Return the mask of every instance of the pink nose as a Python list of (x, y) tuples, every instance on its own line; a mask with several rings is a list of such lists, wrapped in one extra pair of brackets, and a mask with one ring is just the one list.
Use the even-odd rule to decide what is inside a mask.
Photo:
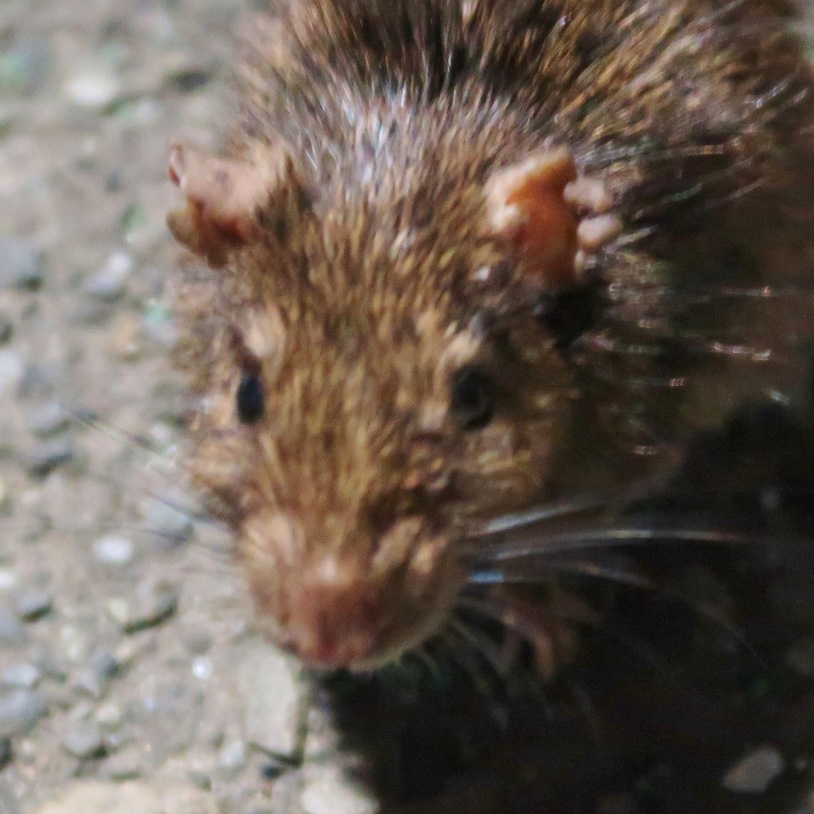
[(376, 604), (362, 586), (327, 586), (323, 584), (301, 589), (296, 605), (292, 607), (287, 633), (287, 647), (303, 661), (316, 667), (333, 668), (345, 667), (366, 659), (375, 650), (380, 630), (381, 616), (376, 611)]

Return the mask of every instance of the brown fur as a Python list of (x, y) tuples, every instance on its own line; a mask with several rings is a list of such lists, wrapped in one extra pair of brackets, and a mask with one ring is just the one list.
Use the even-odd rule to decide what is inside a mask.
[[(187, 332), (180, 351), (206, 404), (195, 420), (194, 474), (235, 528), (260, 612), (275, 639), (313, 663), (363, 665), (388, 659), (438, 627), (462, 579), (453, 543), (474, 522), (527, 504), (579, 480), (597, 451), (574, 441), (575, 425), (603, 437), (603, 418), (658, 401), (649, 391), (634, 398), (579, 376), (600, 366), (620, 381), (651, 371), (652, 361), (626, 356), (615, 368), (606, 355), (585, 351), (576, 369), (528, 309), (495, 333), (481, 331), (477, 318), (486, 311), (504, 315), (530, 299), (522, 268), (486, 228), (484, 188), (492, 174), (551, 144), (569, 147), (582, 171), (604, 178), (625, 228), (618, 242), (595, 258), (594, 275), (627, 291), (609, 328), (612, 341), (626, 337), (645, 320), (673, 328), (678, 318), (656, 284), (734, 282), (774, 281), (777, 257), (798, 262), (811, 250), (796, 223), (811, 224), (808, 207), (747, 232), (734, 226), (767, 207), (796, 202), (789, 180), (801, 159), (800, 134), (810, 121), (809, 78), (796, 45), (784, 31), (785, 4), (758, 0), (728, 3), (635, 0), (292, 0), (275, 13), (258, 17), (240, 72), (240, 113), (227, 138), (224, 157), (258, 162), (284, 148), (290, 158), (287, 177), (257, 212), (258, 239), (231, 251), (223, 270), (191, 269), (179, 306)], [(483, 430), (463, 432), (449, 415), (450, 381), (470, 361), (492, 370), (499, 396), (496, 419)], [(235, 393), (246, 356), (260, 366), (266, 409), (259, 423), (242, 427), (236, 416)], [(637, 472), (650, 466), (613, 452), (613, 471)], [(684, 401), (695, 414), (716, 411), (690, 390)], [(727, 264), (719, 258), (735, 248), (752, 263)], [(697, 377), (702, 394), (710, 378)]]

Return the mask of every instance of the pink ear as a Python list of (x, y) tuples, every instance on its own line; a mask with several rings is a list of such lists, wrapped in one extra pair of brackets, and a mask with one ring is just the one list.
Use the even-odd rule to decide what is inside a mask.
[(230, 250), (252, 240), (257, 234), (256, 212), (270, 193), (267, 174), (257, 167), (232, 160), (220, 159), (202, 152), (190, 146), (177, 142), (172, 144), (169, 160), (169, 176), (185, 195), (187, 205), (171, 212), (167, 219), (169, 229), (178, 240), (213, 266), (223, 265)]
[(498, 171), (489, 179), (485, 191), (490, 226), (512, 249), (533, 281), (545, 288), (560, 288), (572, 285), (577, 281), (587, 254), (596, 251), (617, 234), (618, 221), (611, 216), (603, 219), (606, 223), (597, 240), (589, 244), (583, 237), (597, 232), (586, 227), (597, 222), (594, 217), (582, 222), (577, 214), (607, 212), (613, 203), (600, 181), (578, 177), (576, 165), (569, 151), (562, 148), (541, 151), (517, 164)]

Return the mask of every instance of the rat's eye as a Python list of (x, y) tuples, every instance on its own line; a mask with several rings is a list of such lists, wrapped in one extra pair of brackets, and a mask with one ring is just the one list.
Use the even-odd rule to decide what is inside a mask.
[(451, 406), (451, 411), (455, 419), (463, 430), (475, 430), (485, 427), (492, 419), (495, 411), (493, 382), (487, 373), (479, 367), (472, 365), (468, 365), (459, 370), (452, 383)]
[(243, 371), (240, 383), (238, 387), (236, 399), (238, 417), (243, 424), (250, 424), (256, 422), (264, 413), (264, 398), (262, 384), (258, 374)]

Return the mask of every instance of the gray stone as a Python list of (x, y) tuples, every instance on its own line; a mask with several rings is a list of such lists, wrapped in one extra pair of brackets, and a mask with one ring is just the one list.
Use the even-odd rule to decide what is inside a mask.
[(42, 258), (38, 249), (32, 242), (18, 238), (0, 239), (0, 287), (8, 288), (12, 287), (33, 290), (37, 289), (41, 286), (43, 279), (43, 267)]
[(47, 363), (31, 363), (26, 365), (18, 383), (18, 392), (20, 397), (30, 399), (36, 398), (45, 399), (52, 397), (60, 381), (65, 374), (65, 365), (59, 362)]
[(160, 624), (174, 614), (177, 608), (179, 597), (178, 586), (168, 581), (144, 581), (138, 585), (134, 597), (111, 600), (108, 604), (109, 613), (125, 632), (132, 633)]
[(0, 62), (0, 96), (5, 92), (29, 96), (39, 90), (48, 74), (52, 59), (50, 43), (44, 39), (28, 37), (22, 37), (10, 48), (4, 49), (3, 58)]
[(725, 789), (732, 792), (744, 794), (762, 794), (769, 786), (785, 769), (785, 762), (782, 756), (774, 746), (764, 746), (745, 756), (729, 769), (723, 779), (722, 784)]
[(28, 637), (25, 628), (16, 614), (6, 605), (0, 603), (0, 645), (20, 646), (26, 642)]
[(305, 786), (302, 796), (302, 806), (305, 814), (376, 814), (381, 810), (378, 801), (364, 790), (361, 785), (346, 774), (339, 766), (330, 764), (324, 765), (314, 764), (305, 774)]
[(26, 622), (32, 622), (37, 620), (50, 613), (53, 607), (51, 595), (43, 589), (35, 588), (28, 588), (21, 591), (16, 595), (15, 606), (18, 615)]
[(102, 756), (104, 750), (104, 741), (100, 730), (93, 722), (79, 722), (71, 727), (64, 736), (61, 743), (64, 750), (71, 755), (81, 760)]
[(9, 784), (4, 780), (0, 778), (0, 814), (20, 814), (20, 806)]
[(156, 536), (167, 545), (175, 545), (185, 542), (190, 539), (193, 529), (193, 523), (187, 514), (164, 501), (156, 498), (150, 498), (142, 502), (141, 508), (145, 528)]
[(111, 701), (102, 704), (98, 707), (94, 716), (97, 723), (100, 726), (109, 731), (114, 730), (121, 726), (124, 720), (124, 714), (120, 706)]
[(144, 763), (141, 748), (137, 746), (131, 746), (126, 749), (115, 753), (106, 759), (100, 770), (101, 776), (118, 782), (137, 779), (144, 773)]
[(21, 354), (10, 348), (0, 350), (0, 395), (11, 391), (20, 385), (24, 377), (26, 369), (25, 362)]
[(48, 402), (31, 411), (28, 415), (26, 421), (29, 431), (40, 437), (48, 437), (64, 431), (70, 425), (70, 416), (58, 402)]
[(114, 566), (125, 566), (132, 562), (135, 552), (135, 547), (131, 540), (125, 537), (117, 535), (107, 535), (96, 540), (93, 544), (93, 551), (97, 560), (107, 565)]
[(134, 266), (133, 258), (125, 252), (118, 251), (113, 254), (102, 268), (84, 284), (84, 292), (88, 295), (105, 302), (113, 302), (120, 298), (126, 291), (127, 283)]
[(75, 690), (96, 700), (101, 700), (106, 694), (112, 679), (117, 673), (119, 666), (113, 654), (103, 650), (97, 650), (91, 657), (89, 665), (79, 671), (76, 676), (73, 685)]
[(43, 478), (58, 468), (70, 463), (74, 457), (74, 445), (72, 439), (68, 436), (42, 442), (29, 452), (25, 457), (25, 461), (28, 472), (32, 477)]
[(300, 733), (304, 702), (303, 689), (298, 679), (296, 668), (288, 658), (263, 641), (259, 641), (245, 655), (238, 674), (242, 677), (241, 687), (245, 712), (245, 732), (247, 740), (253, 745), (272, 755), (292, 759), (300, 752)]
[(31, 690), (37, 686), (42, 678), (42, 671), (36, 666), (26, 662), (22, 662), (8, 666), (0, 675), (0, 683), (6, 687)]
[(17, 690), (0, 697), (0, 736), (27, 735), (47, 711), (48, 706), (44, 697), (38, 693), (25, 690)]

